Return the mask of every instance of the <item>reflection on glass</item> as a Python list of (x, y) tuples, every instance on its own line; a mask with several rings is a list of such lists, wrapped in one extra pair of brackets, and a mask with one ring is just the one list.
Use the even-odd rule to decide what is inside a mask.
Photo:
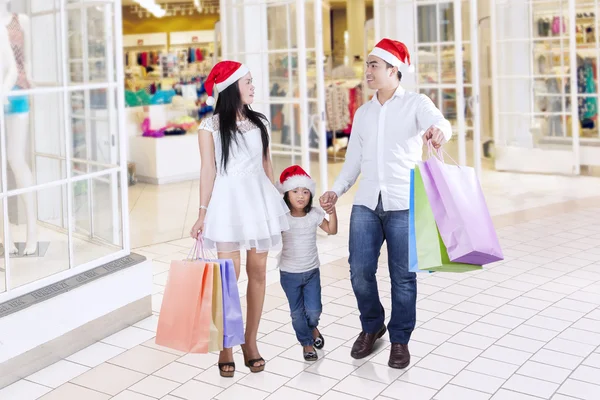
[(112, 90), (99, 89), (95, 90), (74, 91), (69, 93), (70, 105), (70, 125), (72, 142), (73, 176), (95, 172), (116, 166), (118, 158), (118, 142), (111, 125), (113, 125), (117, 110), (113, 110), (113, 116), (112, 123), (108, 105), (108, 95)]
[[(64, 115), (60, 93), (53, 93), (24, 96), (13, 93), (8, 96), (9, 106), (14, 110), (5, 110), (6, 152), (9, 170), (7, 186), (9, 190), (30, 187), (36, 184), (42, 184), (66, 178), (66, 174), (64, 166)], [(35, 118), (30, 118), (30, 114), (34, 114)]]
[(440, 41), (445, 42), (454, 41), (455, 34), (454, 29), (454, 7), (453, 3), (445, 3), (439, 4), (439, 17)]
[(424, 84), (435, 84), (439, 82), (440, 76), (439, 78), (438, 57), (439, 55), (437, 46), (421, 46), (418, 51), (419, 65), (418, 69), (419, 77), (419, 83)]
[(453, 125), (456, 124), (457, 114), (457, 108), (456, 89), (442, 89), (442, 105), (441, 110), (445, 118), (449, 120)]
[(441, 109), (440, 101), (440, 97), (441, 97), (438, 89), (420, 89), (420, 93), (425, 95), (429, 97), (436, 106), (437, 107)]
[(120, 180), (117, 173), (112, 173), (95, 178), (74, 182), (72, 194), (74, 229), (73, 234), (74, 266), (78, 266), (100, 258), (122, 249), (121, 200)]
[[(5, 242), (4, 231), (4, 225), (2, 219), (0, 219), (0, 242), (1, 240), (0, 247), (0, 293), (6, 292), (6, 269), (4, 253), (6, 248)], [(0, 207), (3, 211), (3, 203), (4, 199), (0, 198)]]
[(425, 5), (421, 6), (417, 6), (417, 13), (418, 41), (421, 43), (429, 43), (438, 41), (438, 30), (437, 32), (438, 25), (436, 15), (436, 5)]
[(456, 55), (455, 48), (452, 44), (452, 46), (441, 46), (441, 83), (456, 83)]
[[(17, 287), (49, 276), (68, 269), (69, 265), (69, 258), (66, 213), (66, 184), (25, 195), (25, 200), (30, 196), (37, 206), (33, 213), (34, 224), (29, 223), (31, 218), (23, 218), (19, 199), (13, 196), (8, 198), (9, 217), (13, 216), (10, 227), (10, 236), (14, 241), (19, 253), (11, 258), (11, 287)], [(30, 252), (27, 256), (23, 256), (25, 252)]]
[[(267, 13), (268, 45), (268, 50), (277, 50), (297, 48), (296, 17), (296, 6), (288, 3), (283, 5), (267, 5)], [(306, 32), (311, 31), (307, 28)]]

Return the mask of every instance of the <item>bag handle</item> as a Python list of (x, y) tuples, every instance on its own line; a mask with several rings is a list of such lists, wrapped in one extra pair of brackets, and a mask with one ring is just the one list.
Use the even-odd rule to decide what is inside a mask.
[(444, 158), (444, 153), (456, 166), (460, 167), (460, 165), (441, 147), (437, 149), (435, 149), (431, 140), (427, 140), (428, 152), (428, 157), (430, 158), (433, 156), (437, 156), (438, 159), (444, 163), (445, 163)]

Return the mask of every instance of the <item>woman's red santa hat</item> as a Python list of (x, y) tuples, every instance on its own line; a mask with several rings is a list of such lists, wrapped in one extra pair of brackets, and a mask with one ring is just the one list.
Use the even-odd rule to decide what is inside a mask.
[(214, 66), (211, 71), (204, 84), (205, 89), (209, 97), (206, 101), (206, 105), (213, 106), (216, 102), (212, 94), (216, 85), (217, 92), (220, 93), (243, 77), (250, 71), (245, 65), (234, 61), (221, 61)]
[(412, 73), (415, 69), (413, 65), (411, 65), (410, 56), (408, 49), (404, 43), (385, 38), (381, 40), (375, 47), (369, 55), (373, 55), (382, 59), (398, 69), (402, 73)]
[(291, 190), (299, 188), (307, 188), (314, 197), (316, 189), (316, 184), (311, 178), (299, 165), (294, 165), (287, 168), (281, 173), (279, 182), (278, 182), (277, 186), (280, 192), (283, 194)]

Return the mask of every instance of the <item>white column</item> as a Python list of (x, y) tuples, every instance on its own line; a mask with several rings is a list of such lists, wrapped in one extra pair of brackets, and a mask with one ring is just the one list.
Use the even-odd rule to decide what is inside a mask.
[(365, 0), (346, 0), (347, 8), (347, 28), (349, 40), (347, 54), (349, 62), (352, 63), (354, 56), (362, 56), (363, 52), (363, 45), (364, 27), (366, 20)]

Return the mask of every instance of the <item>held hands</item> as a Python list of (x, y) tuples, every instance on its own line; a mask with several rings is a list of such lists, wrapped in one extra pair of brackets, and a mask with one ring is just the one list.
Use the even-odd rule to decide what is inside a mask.
[(194, 239), (197, 239), (202, 236), (203, 231), (204, 227), (204, 216), (200, 216), (197, 220), (195, 224), (193, 226), (190, 232), (190, 236)]
[(446, 141), (444, 133), (438, 128), (432, 125), (425, 133), (423, 137), (425, 142), (430, 141), (433, 146), (436, 150), (440, 148)]
[(323, 194), (319, 199), (321, 208), (328, 214), (332, 214), (335, 210), (335, 206), (337, 202), (338, 198), (337, 194), (336, 193), (332, 191), (328, 191)]

